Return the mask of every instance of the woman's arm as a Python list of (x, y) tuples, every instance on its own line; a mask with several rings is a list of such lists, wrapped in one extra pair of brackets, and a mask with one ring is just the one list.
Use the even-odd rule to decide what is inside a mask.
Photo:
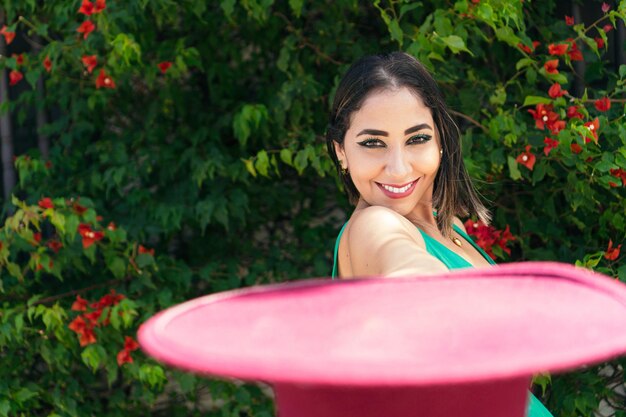
[(353, 277), (374, 276), (383, 276), (387, 277), (417, 275), (429, 275), (448, 272), (446, 266), (426, 251), (424, 240), (415, 226), (404, 217), (387, 208), (379, 206), (371, 206), (357, 212), (352, 216), (346, 238), (352, 270)]

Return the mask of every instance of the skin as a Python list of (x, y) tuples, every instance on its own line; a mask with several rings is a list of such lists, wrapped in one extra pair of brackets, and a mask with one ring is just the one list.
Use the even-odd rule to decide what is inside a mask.
[[(342, 145), (335, 142), (335, 149), (343, 168), (348, 170), (355, 185), (360, 194), (360, 198), (341, 239), (339, 249), (339, 274), (342, 279), (363, 276), (386, 276), (427, 275), (448, 272), (446, 266), (426, 251), (424, 240), (417, 227), (477, 267), (490, 265), (463, 237), (453, 234), (465, 243), (460, 248), (438, 231), (432, 205), (433, 185), (441, 160), (441, 146), (430, 110), (417, 95), (405, 88), (372, 92), (359, 110), (351, 115), (350, 125)], [(463, 228), (462, 222), (455, 218), (455, 223)]]

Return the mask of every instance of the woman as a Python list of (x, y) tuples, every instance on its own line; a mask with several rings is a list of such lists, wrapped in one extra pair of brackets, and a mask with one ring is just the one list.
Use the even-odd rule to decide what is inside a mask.
[[(338, 169), (350, 199), (357, 206), (337, 238), (333, 277), (348, 278), (373, 275), (390, 277), (395, 276), (437, 274), (464, 267), (487, 267), (494, 262), (468, 236), (458, 216), (474, 215), (488, 223), (489, 213), (478, 197), (464, 166), (460, 146), (459, 133), (434, 79), (416, 59), (400, 51), (388, 54), (365, 57), (353, 64), (339, 84), (332, 107), (326, 139), (329, 152)], [(532, 394), (529, 417), (552, 416)]]

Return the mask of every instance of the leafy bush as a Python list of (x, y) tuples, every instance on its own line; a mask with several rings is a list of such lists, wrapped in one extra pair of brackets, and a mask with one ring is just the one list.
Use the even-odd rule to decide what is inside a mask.
[[(584, 14), (594, 20), (574, 21), (559, 3), (509, 0), (459, 0), (453, 3), (374, 0), (371, 4), (345, 0), (312, 2), (160, 0), (37, 2), (2, 1), (6, 26), (1, 32), (14, 56), (0, 61), (8, 72), (15, 99), (2, 105), (23, 128), (33, 125), (33, 108), (44, 108), (52, 120), (38, 131), (52, 139), (49, 158), (32, 148), (15, 160), (20, 182), (1, 234), (0, 258), (3, 306), (0, 329), (0, 344), (5, 361), (0, 386), (0, 415), (144, 415), (149, 408), (156, 415), (271, 415), (271, 403), (257, 386), (204, 380), (166, 369), (134, 349), (135, 328), (155, 311), (202, 294), (243, 286), (329, 274), (334, 237), (350, 210), (340, 191), (322, 139), (333, 91), (348, 65), (363, 54), (400, 49), (410, 52), (434, 72), (462, 127), (465, 161), (494, 211), (494, 224), (482, 238), (500, 261), (553, 260), (580, 264), (626, 281), (626, 270), (620, 250), (625, 238), (626, 134), (623, 97), (626, 68), (612, 59), (618, 44), (615, 28), (626, 19), (626, 4), (589, 3)], [(611, 384), (623, 383), (623, 360), (568, 375), (542, 379), (549, 408), (558, 416), (592, 416), (601, 399), (619, 403)], [(39, 101), (35, 89), (40, 76), (45, 80), (45, 97)]]

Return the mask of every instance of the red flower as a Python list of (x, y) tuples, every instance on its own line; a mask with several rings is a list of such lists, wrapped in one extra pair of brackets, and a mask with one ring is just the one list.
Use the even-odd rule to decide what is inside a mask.
[(567, 53), (570, 58), (571, 61), (583, 61), (583, 56), (576, 43), (573, 38), (568, 38), (567, 40), (569, 43), (569, 49)]
[(613, 28), (614, 27), (610, 24), (607, 24), (603, 26), (603, 31), (606, 33), (610, 32)]
[(582, 147), (577, 143), (572, 143), (570, 146), (571, 149), (573, 153), (578, 154), (582, 151)]
[(607, 13), (610, 9), (610, 5), (605, 2), (604, 1), (601, 7), (601, 9), (603, 13)]
[(79, 295), (77, 295), (76, 300), (71, 306), (71, 310), (76, 311), (86, 311), (87, 309), (88, 301), (84, 299)]
[(543, 130), (547, 124), (549, 129), (552, 124), (558, 120), (558, 114), (552, 111), (552, 105), (548, 104), (539, 103), (534, 110), (529, 108), (528, 112), (532, 114), (536, 124), (536, 128)]
[(40, 243), (42, 238), (42, 236), (40, 232), (35, 232), (33, 235), (34, 240), (38, 243)]
[(520, 49), (528, 54), (532, 53), (540, 44), (540, 42), (536, 41), (532, 41), (532, 48), (521, 43), (520, 43), (517, 45)]
[(95, 309), (102, 309), (111, 306), (117, 305), (121, 300), (125, 298), (125, 296), (121, 294), (117, 294), (115, 290), (111, 289), (110, 293), (103, 296), (96, 302), (92, 303), (91, 307)]
[(567, 117), (571, 119), (574, 118), (578, 118), (582, 120), (584, 116), (579, 112), (579, 107), (577, 106), (569, 106), (567, 110)]
[(609, 98), (608, 97), (604, 97), (595, 101), (594, 100), (594, 105), (598, 111), (604, 112), (608, 111), (611, 107), (611, 102)]
[(564, 55), (567, 51), (569, 45), (567, 44), (550, 44), (548, 47), (548, 52), (550, 55), (561, 56), (559, 55)]
[(83, 215), (87, 210), (87, 208), (81, 205), (77, 202), (72, 202), (72, 207), (75, 212), (79, 215)]
[(566, 127), (566, 125), (565, 121), (561, 120), (555, 120), (550, 122), (549, 122), (547, 126), (551, 133), (555, 135), (559, 135), (557, 134)]
[(82, 316), (78, 316), (70, 323), (68, 327), (80, 336), (79, 342), (81, 346), (86, 346), (95, 343), (96, 339), (95, 335), (93, 331), (93, 327), (90, 323), (86, 322)]
[(557, 148), (559, 144), (559, 141), (551, 138), (549, 137), (545, 137), (544, 140), (545, 147), (544, 148), (544, 154), (547, 156), (551, 151), (553, 149)]
[(12, 59), (13, 57), (16, 61), (17, 65), (22, 65), (24, 62), (24, 54), (12, 54)]
[(536, 162), (536, 158), (534, 154), (530, 152), (531, 145), (527, 145), (525, 149), (527, 149), (523, 152), (516, 158), (516, 162), (523, 165), (528, 169), (532, 171), (535, 163)]
[(561, 85), (557, 83), (555, 83), (549, 88), (548, 93), (551, 98), (556, 98), (561, 97), (569, 92), (566, 90), (561, 90)]
[(152, 256), (154, 256), (155, 251), (153, 250), (155, 249), (148, 249), (141, 245), (139, 245), (138, 250), (139, 254), (148, 254)]
[(131, 352), (139, 348), (139, 344), (131, 337), (125, 335), (124, 347), (117, 355), (117, 361), (119, 366), (121, 366), (125, 363), (133, 363), (133, 360), (131, 356)]
[(85, 20), (77, 29), (77, 32), (83, 34), (83, 38), (86, 39), (88, 38), (89, 34), (95, 30), (95, 24), (89, 20)]
[(20, 82), (23, 78), (23, 74), (20, 72), (16, 70), (12, 70), (9, 74), (9, 86), (13, 86)]
[(551, 60), (547, 61), (544, 65), (544, 67), (547, 73), (553, 74), (557, 74), (558, 72), (558, 66), (559, 62), (558, 59), (554, 59), (556, 60)]
[(575, 24), (575, 22), (574, 17), (568, 16), (566, 14), (565, 19), (566, 25), (571, 26)]
[(46, 70), (47, 72), (51, 72), (52, 67), (52, 63), (49, 57), (50, 56), (46, 56), (42, 64)]
[(465, 222), (465, 226), (468, 234), (473, 237), (476, 242), (492, 259), (496, 259), (493, 249), (494, 246), (499, 246), (505, 253), (510, 254), (510, 249), (506, 246), (508, 242), (515, 240), (515, 237), (510, 232), (508, 224), (504, 231), (500, 231), (491, 226), (487, 226), (481, 222), (475, 222), (470, 219)]
[(43, 208), (44, 209), (50, 209), (54, 208), (54, 205), (51, 199), (52, 198), (46, 197), (44, 198), (42, 198), (38, 203), (39, 207)]
[(106, 0), (96, 0), (95, 2), (94, 9), (94, 13), (99, 13), (106, 9)]
[(48, 242), (47, 245), (53, 252), (58, 253), (59, 250), (63, 247), (62, 243), (56, 240), (52, 240)]
[[(94, 311), (91, 311), (93, 312), (83, 314), (83, 317), (90, 323), (92, 327), (98, 326), (99, 324), (98, 322), (102, 314), (102, 310), (98, 310)], [(93, 308), (93, 303), (92, 306)]]
[(86, 55), (82, 56), (81, 60), (83, 64), (86, 68), (89, 74), (90, 73), (91, 74), (94, 69), (97, 65), (97, 56), (95, 55)]
[(617, 259), (619, 256), (621, 248), (621, 244), (614, 248), (613, 249), (613, 244), (612, 240), (609, 240), (609, 242), (607, 250), (606, 250), (604, 255), (605, 259), (613, 261)]
[(78, 13), (81, 13), (85, 15), (90, 16), (94, 11), (94, 5), (88, 0), (83, 0), (81, 7), (78, 9)]
[(4, 36), (6, 44), (8, 45), (12, 43), (16, 35), (15, 32), (12, 32), (7, 30), (7, 26), (5, 25), (0, 30), (0, 34)]
[(125, 336), (124, 349), (129, 351), (133, 351), (138, 349), (139, 348), (139, 344), (131, 337), (127, 336)]
[(98, 76), (96, 80), (96, 88), (108, 88), (112, 89), (116, 88), (116, 84), (115, 83), (110, 77), (110, 76), (105, 73), (104, 69), (101, 69)]
[(626, 186), (626, 170), (620, 168), (618, 169), (610, 169), (610, 174), (615, 177), (621, 179), (622, 185), (625, 186)]
[(157, 65), (162, 74), (165, 74), (170, 67), (172, 66), (172, 62), (168, 61), (164, 61), (158, 64)]
[(116, 226), (114, 222), (110, 222), (107, 227), (107, 230), (111, 231), (115, 231), (116, 230)]
[(130, 351), (129, 351), (125, 349), (120, 350), (117, 355), (117, 360), (118, 366), (121, 366), (126, 363), (133, 363), (133, 359), (131, 356)]
[(86, 249), (93, 245), (96, 242), (100, 240), (104, 237), (104, 233), (97, 231), (93, 231), (89, 225), (85, 224), (80, 224), (78, 227), (78, 233), (81, 235), (82, 239), (83, 248)]
[(604, 40), (600, 37), (595, 37), (594, 39), (597, 45), (598, 49), (604, 48), (605, 44)]
[[(599, 121), (596, 117), (593, 121), (585, 123), (584, 126), (586, 127), (593, 137), (595, 142), (597, 143), (598, 139)], [(584, 138), (586, 143), (588, 143), (592, 140), (587, 136)]]

